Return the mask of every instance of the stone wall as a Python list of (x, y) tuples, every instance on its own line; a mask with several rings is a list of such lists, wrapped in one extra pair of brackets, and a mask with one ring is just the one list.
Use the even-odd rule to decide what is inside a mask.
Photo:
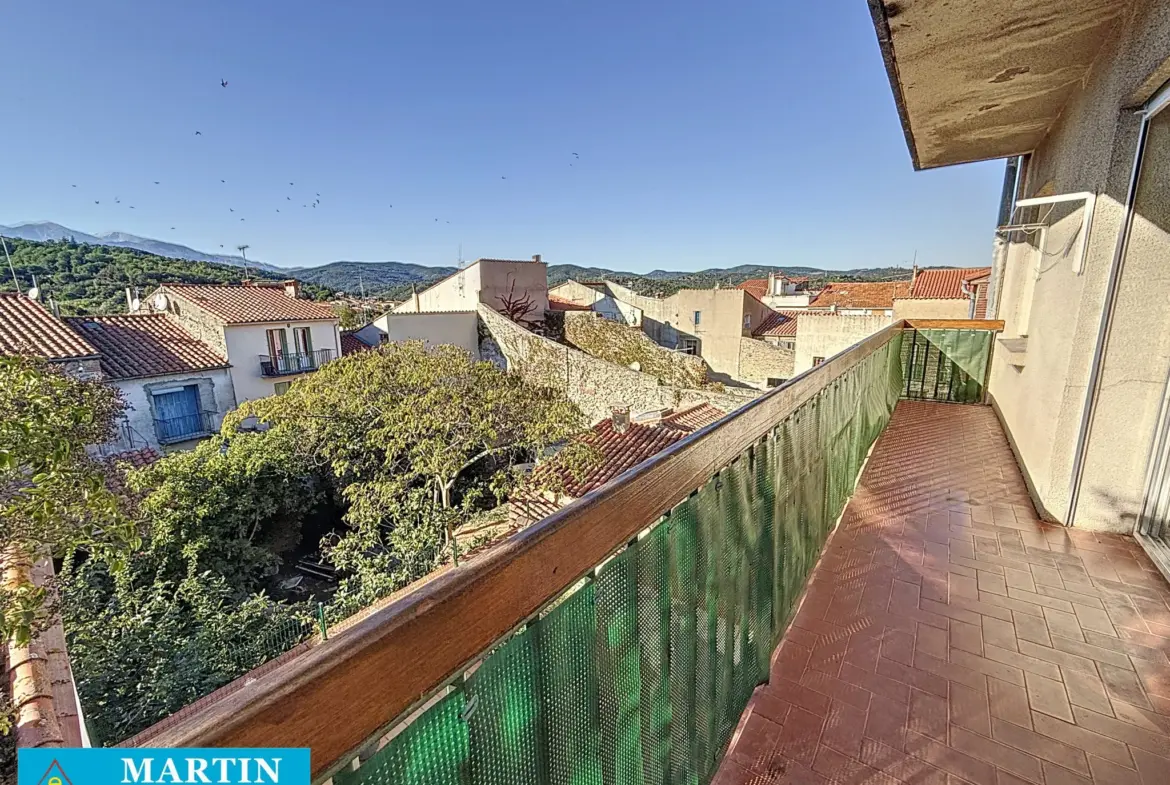
[(596, 358), (648, 374), (668, 386), (698, 388), (706, 385), (708, 379), (707, 366), (700, 357), (672, 351), (659, 346), (639, 329), (612, 321), (592, 312), (565, 312), (564, 338), (568, 344)]
[(761, 340), (741, 336), (739, 362), (740, 380), (766, 388), (768, 379), (789, 379), (794, 375), (795, 349), (777, 346)]
[(831, 357), (892, 324), (892, 318), (882, 315), (865, 315), (821, 313), (810, 312), (800, 315), (797, 324), (794, 373), (799, 374), (818, 364), (818, 358), (822, 361)]
[(614, 406), (628, 406), (632, 414), (705, 402), (727, 411), (737, 408), (758, 395), (755, 391), (722, 391), (689, 389), (664, 385), (655, 377), (596, 358), (576, 349), (533, 334), (482, 304), (479, 309), (481, 329), (481, 356), (501, 364), (532, 382), (561, 390), (581, 408), (591, 423), (610, 416)]
[[(191, 335), (212, 348), (222, 356), (228, 358), (228, 352), (222, 319), (210, 313), (191, 300), (163, 286), (159, 290), (166, 294), (169, 302), (165, 313), (179, 324)], [(144, 305), (153, 306), (154, 297), (145, 300)]]

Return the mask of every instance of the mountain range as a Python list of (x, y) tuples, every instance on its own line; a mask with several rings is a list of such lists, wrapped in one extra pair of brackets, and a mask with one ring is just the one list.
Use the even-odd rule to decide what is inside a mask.
[[(577, 280), (618, 280), (646, 294), (666, 294), (683, 287), (705, 288), (717, 285), (734, 285), (746, 279), (762, 277), (781, 269), (789, 275), (809, 275), (858, 280), (885, 280), (909, 277), (909, 270), (894, 267), (866, 268), (827, 272), (806, 266), (773, 266), (748, 264), (727, 268), (712, 268), (700, 271), (675, 271), (659, 269), (642, 274), (604, 268), (553, 263), (548, 269), (549, 284), (555, 284), (571, 278)], [(393, 298), (404, 297), (412, 285), (421, 287), (456, 272), (456, 267), (428, 266), (396, 261), (336, 261), (317, 266), (288, 268), (248, 259), (246, 265), (275, 275), (286, 274), (300, 280), (355, 295), (364, 291), (366, 295)], [(169, 258), (242, 267), (246, 263), (242, 256), (207, 253), (186, 246), (118, 231), (91, 234), (50, 222), (30, 222), (0, 227), (0, 235), (40, 242), (70, 240), (87, 245), (123, 247)]]

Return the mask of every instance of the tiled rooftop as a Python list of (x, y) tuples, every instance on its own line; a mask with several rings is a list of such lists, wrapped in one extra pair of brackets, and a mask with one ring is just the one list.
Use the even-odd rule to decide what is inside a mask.
[(222, 285), (166, 284), (160, 290), (188, 299), (223, 320), (225, 324), (240, 324), (294, 321), (337, 320), (338, 316), (329, 304), (289, 297), (281, 285)]
[(919, 299), (967, 299), (968, 295), (963, 293), (963, 283), (986, 277), (990, 274), (990, 267), (976, 268), (927, 269), (920, 271), (914, 281), (909, 297)]
[(97, 356), (97, 349), (71, 330), (64, 322), (57, 318), (38, 302), (32, 300), (26, 296), (13, 293), (0, 293), (0, 356), (36, 356), (51, 360), (63, 360)]
[(810, 308), (828, 308), (833, 307), (853, 309), (892, 309), (894, 298), (901, 298), (909, 296), (911, 281), (895, 281), (891, 282), (831, 282), (811, 301)]
[(345, 330), (340, 332), (340, 343), (342, 355), (345, 356), (364, 351), (369, 351), (373, 347), (363, 341), (355, 335), (355, 331), (351, 330)]
[[(768, 296), (768, 278), (747, 279), (736, 286), (738, 288), (743, 289), (758, 299)], [(809, 278), (806, 276), (801, 276), (795, 277), (783, 276), (783, 279), (789, 282), (797, 284), (808, 282)]]
[(778, 311), (770, 314), (753, 332), (753, 336), (758, 337), (768, 336), (795, 337), (797, 330), (797, 318), (802, 311)]
[[(571, 498), (578, 498), (597, 488), (691, 433), (724, 417), (726, 413), (706, 402), (668, 414), (658, 421), (652, 423), (633, 421), (622, 433), (615, 430), (611, 418), (601, 421), (580, 437), (582, 441), (594, 445), (600, 454), (597, 464), (580, 480), (566, 475), (564, 493)], [(543, 465), (539, 470), (556, 471), (556, 460)]]
[(550, 309), (562, 311), (591, 311), (590, 306), (577, 303), (561, 298), (549, 295), (548, 300)]
[(714, 782), (831, 785), (1166, 785), (1170, 778), (1170, 590), (1133, 539), (1040, 523), (995, 415), (988, 407), (902, 401), (876, 446), (853, 498), (813, 575), (805, 599), (772, 662), (771, 682), (757, 689)]
[(227, 361), (213, 349), (190, 334), (177, 323), (163, 313), (84, 317), (71, 317), (64, 319), (76, 333), (85, 337), (101, 354), (100, 364), (104, 375), (111, 379), (130, 379), (191, 372), (228, 367)]

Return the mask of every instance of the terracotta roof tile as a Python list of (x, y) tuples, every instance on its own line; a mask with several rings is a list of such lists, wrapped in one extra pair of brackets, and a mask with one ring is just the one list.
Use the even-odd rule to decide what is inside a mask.
[(910, 295), (911, 281), (895, 281), (893, 282), (831, 282), (810, 302), (810, 308), (829, 308), (835, 306), (839, 308), (878, 309), (892, 309), (894, 298), (904, 298)]
[(109, 379), (132, 379), (229, 367), (227, 361), (213, 349), (190, 334), (177, 323), (163, 313), (85, 317), (71, 317), (64, 319), (78, 334), (86, 337), (99, 351), (102, 371)]
[(770, 314), (753, 332), (753, 336), (759, 337), (766, 336), (795, 337), (797, 328), (797, 318), (803, 311), (776, 311)]
[(768, 278), (759, 278), (746, 280), (737, 285), (737, 288), (742, 289), (753, 295), (758, 299), (765, 297), (768, 293)]
[(159, 289), (189, 300), (223, 320), (225, 324), (240, 324), (294, 321), (337, 320), (339, 315), (327, 304), (289, 297), (282, 286), (252, 285), (222, 285), (166, 284)]
[(343, 357), (356, 353), (371, 350), (373, 347), (362, 340), (358, 337), (353, 330), (340, 331), (340, 344)]
[[(564, 494), (572, 498), (579, 498), (695, 431), (719, 420), (726, 415), (723, 411), (707, 403), (702, 403), (687, 409), (667, 415), (660, 422), (652, 424), (632, 422), (624, 432), (615, 431), (611, 419), (603, 420), (577, 439), (596, 446), (600, 454), (600, 461), (580, 480), (566, 475)], [(555, 459), (537, 470), (557, 471)]]
[[(747, 291), (759, 300), (768, 295), (768, 278), (747, 279), (736, 286), (738, 288)], [(785, 280), (794, 284), (807, 283), (810, 279), (806, 276), (783, 276), (777, 275), (778, 278), (782, 277)]]
[(924, 269), (920, 271), (914, 281), (912, 290), (908, 297), (919, 299), (969, 299), (963, 292), (963, 282), (987, 276), (991, 272), (989, 267), (979, 268)]
[(150, 446), (137, 449), (129, 450), (111, 455), (102, 460), (111, 467), (123, 465), (133, 468), (140, 468), (148, 466), (161, 459), (162, 455)]
[(550, 309), (562, 311), (588, 311), (592, 310), (590, 306), (572, 302), (549, 294), (548, 300)]
[(52, 360), (76, 359), (96, 356), (99, 352), (83, 338), (74, 332), (61, 320), (55, 317), (41, 304), (25, 296), (14, 293), (0, 293), (0, 355), (13, 356), (37, 356)]

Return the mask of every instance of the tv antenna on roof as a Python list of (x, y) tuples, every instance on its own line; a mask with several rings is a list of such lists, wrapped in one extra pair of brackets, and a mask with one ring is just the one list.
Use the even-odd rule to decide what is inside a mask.
[(6, 242), (4, 239), (3, 235), (0, 235), (0, 244), (2, 244), (16, 290), (17, 294), (21, 294), (20, 284), (15, 272), (14, 267), (9, 254)]
[(246, 244), (238, 245), (236, 249), (240, 252), (243, 259), (244, 274), (244, 278), (247, 279), (248, 277), (248, 266), (246, 256), (246, 251), (250, 246)]

